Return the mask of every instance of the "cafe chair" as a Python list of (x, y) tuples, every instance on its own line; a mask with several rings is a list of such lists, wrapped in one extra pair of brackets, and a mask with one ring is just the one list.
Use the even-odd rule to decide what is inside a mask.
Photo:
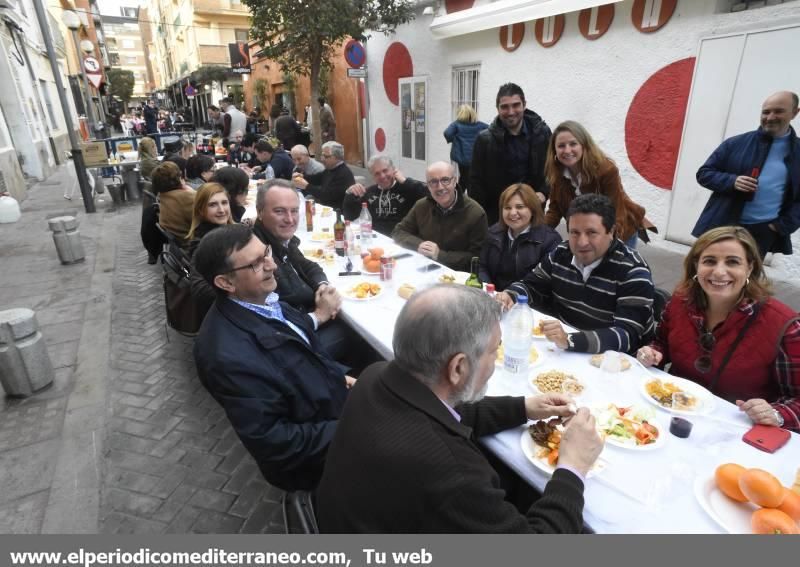
[(311, 492), (305, 491), (293, 491), (284, 493), (281, 500), (285, 530), (286, 534), (318, 534), (319, 532), (314, 510)]

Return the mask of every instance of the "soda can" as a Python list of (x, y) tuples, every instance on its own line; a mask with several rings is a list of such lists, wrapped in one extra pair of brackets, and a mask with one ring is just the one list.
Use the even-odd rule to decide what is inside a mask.
[(382, 256), (380, 259), (380, 279), (383, 281), (388, 281), (392, 280), (393, 270), (393, 258), (386, 256)]

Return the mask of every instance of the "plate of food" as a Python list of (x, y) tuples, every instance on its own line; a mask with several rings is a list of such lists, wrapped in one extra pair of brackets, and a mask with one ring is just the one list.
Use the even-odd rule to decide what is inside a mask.
[(382, 287), (378, 284), (363, 281), (356, 284), (344, 291), (343, 296), (347, 299), (358, 301), (366, 301), (371, 300), (381, 295), (383, 291)]
[[(589, 363), (593, 366), (602, 369), (604, 360), (608, 357), (618, 356), (619, 367), (619, 371), (627, 371), (633, 366), (628, 356), (622, 353), (611, 351), (606, 351), (608, 352), (591, 355)], [(616, 361), (611, 360), (606, 366), (608, 368), (616, 368)]]
[[(520, 439), (520, 445), (524, 454), (533, 465), (547, 474), (552, 475), (558, 463), (559, 450), (563, 428), (560, 419), (552, 419), (548, 421), (538, 421), (525, 428)], [(603, 470), (607, 466), (607, 462), (598, 458), (587, 474), (587, 478), (590, 478)]]
[(549, 393), (564, 393), (576, 397), (580, 396), (585, 390), (585, 385), (573, 375), (555, 369), (551, 369), (540, 373), (530, 379), (530, 385), (535, 392), (544, 394)]
[(623, 448), (634, 450), (652, 450), (662, 447), (667, 440), (666, 429), (659, 426), (656, 420), (656, 413), (654, 409), (648, 406), (621, 406), (611, 403), (605, 404), (595, 404), (591, 407), (591, 411), (595, 418), (598, 431), (608, 443)]
[(698, 384), (689, 380), (677, 377), (654, 378), (651, 376), (641, 381), (640, 393), (652, 404), (670, 413), (686, 415), (704, 415), (713, 411), (715, 404), (713, 394)]
[(322, 262), (324, 259), (324, 249), (318, 247), (316, 248), (306, 248), (302, 251), (305, 258), (309, 259), (316, 262)]
[(326, 228), (324, 228), (319, 231), (314, 231), (310, 236), (309, 240), (312, 242), (321, 243), (325, 243), (333, 239), (334, 235), (331, 231)]
[[(385, 256), (384, 248), (377, 247), (375, 248), (371, 248), (367, 251), (362, 253), (362, 272), (371, 275), (381, 275), (381, 258)], [(391, 260), (393, 266), (396, 266), (397, 261), (393, 258)]]
[[(698, 502), (713, 521), (730, 534), (742, 534), (765, 533), (765, 531), (755, 532), (753, 522), (753, 516), (761, 507), (753, 502), (736, 500), (727, 495), (732, 490), (737, 491), (740, 498), (746, 498), (739, 487), (739, 477), (747, 468), (734, 463), (724, 463), (716, 469), (697, 476), (694, 483), (694, 493)], [(782, 485), (787, 489), (787, 495), (780, 505), (782, 511), (795, 508), (794, 502), (800, 489), (800, 468), (793, 486), (783, 482), (767, 471), (759, 471), (756, 478), (760, 497), (771, 497), (774, 490)], [(783, 528), (788, 533), (800, 531), (800, 524), (788, 517), (778, 519), (779, 522), (785, 522), (786, 526), (770, 525), (770, 530)], [(790, 497), (794, 500), (787, 504), (785, 499)]]
[(447, 271), (439, 276), (437, 279), (437, 283), (458, 284), (464, 284), (469, 277), (470, 273), (458, 271)]
[[(529, 359), (529, 365), (532, 367), (536, 366), (542, 363), (544, 359), (544, 353), (542, 352), (534, 346), (531, 346), (530, 350)], [(496, 361), (496, 365), (502, 368), (504, 359), (504, 348), (502, 344), (498, 348)]]

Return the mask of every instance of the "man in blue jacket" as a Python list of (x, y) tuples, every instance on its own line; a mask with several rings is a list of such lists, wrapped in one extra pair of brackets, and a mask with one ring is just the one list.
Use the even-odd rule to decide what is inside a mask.
[(194, 355), (200, 381), (223, 408), (237, 435), (256, 461), (267, 482), (287, 491), (313, 489), (319, 481), (329, 443), (333, 436), (349, 387), (356, 381), (345, 374), (344, 368), (328, 356), (315, 335), (316, 327), (336, 315), (339, 303), (328, 299), (324, 290), (318, 293), (317, 308), (313, 313), (305, 314), (278, 300), (274, 273), (276, 268), (270, 248), (253, 235), (248, 226), (229, 225), (213, 231), (203, 238), (195, 253), (195, 266), (208, 283), (215, 287), (219, 296), (205, 318), (194, 346)]
[(762, 258), (769, 252), (792, 254), (791, 235), (800, 225), (800, 142), (790, 122), (798, 113), (798, 94), (782, 90), (768, 97), (762, 106), (760, 129), (726, 139), (714, 152), (697, 172), (697, 183), (713, 192), (692, 233), (696, 238), (711, 228), (728, 225), (741, 225), (751, 233), (758, 244)]

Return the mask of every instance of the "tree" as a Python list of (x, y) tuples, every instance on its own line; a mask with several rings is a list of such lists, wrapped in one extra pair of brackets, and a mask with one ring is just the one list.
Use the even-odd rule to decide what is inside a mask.
[[(243, 0), (251, 12), (250, 37), (261, 46), (260, 54), (279, 63), (287, 73), (309, 76), (311, 89), (311, 104), (316, 109), (320, 83), (320, 73), (324, 66), (331, 66), (330, 60), (336, 47), (349, 37), (361, 39), (366, 39), (365, 31), (373, 31), (389, 35), (400, 25), (411, 21), (414, 16), (414, 0), (268, 0)], [(322, 140), (318, 110), (313, 112), (312, 129), (314, 140)]]
[(116, 68), (111, 68), (106, 71), (107, 79), (110, 85), (108, 94), (117, 97), (127, 105), (133, 94), (135, 82), (135, 77), (133, 71)]

